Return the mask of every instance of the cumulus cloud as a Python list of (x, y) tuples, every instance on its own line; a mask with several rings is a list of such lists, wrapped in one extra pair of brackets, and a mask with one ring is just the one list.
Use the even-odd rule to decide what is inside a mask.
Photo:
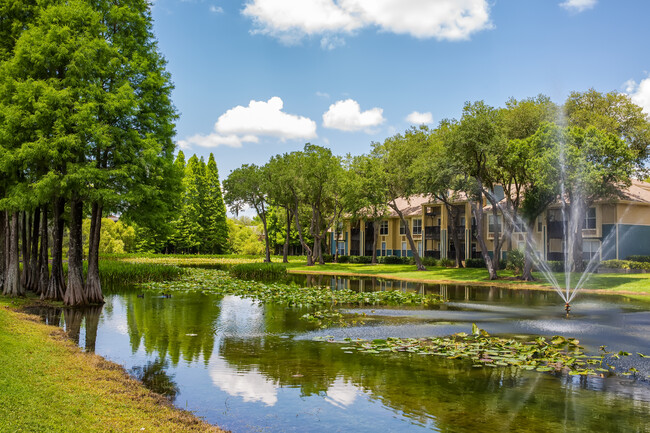
[(633, 102), (643, 108), (643, 111), (648, 114), (650, 114), (650, 75), (648, 77), (642, 80), (638, 84), (635, 80), (630, 80), (625, 83), (625, 91), (630, 97)]
[(416, 125), (429, 124), (433, 123), (433, 117), (431, 112), (422, 113), (414, 111), (407, 116), (406, 120), (412, 124)]
[(316, 122), (306, 117), (290, 114), (283, 112), (283, 100), (276, 96), (266, 101), (259, 101), (251, 100), (247, 107), (237, 106), (228, 110), (218, 118), (212, 134), (204, 135), (198, 134), (177, 142), (182, 149), (194, 144), (204, 147), (214, 147), (222, 145), (233, 147), (241, 147), (243, 143), (248, 142), (255, 143), (259, 142), (259, 137), (264, 136), (276, 137), (282, 140), (301, 139), (310, 139), (316, 137)]
[(209, 8), (209, 9), (211, 12), (219, 14), (224, 12), (222, 7), (213, 5), (212, 4)]
[(338, 101), (329, 106), (328, 111), (323, 114), (323, 126), (329, 128), (345, 131), (351, 131), (368, 130), (383, 123), (385, 119), (382, 114), (384, 109), (376, 107), (362, 112), (359, 103), (352, 99)]
[(578, 13), (593, 8), (596, 4), (598, 0), (567, 0), (559, 4), (561, 7), (569, 11)]
[[(254, 32), (273, 36), (286, 43), (295, 43), (305, 36), (326, 35), (327, 39), (321, 39), (321, 45), (328, 49), (335, 47), (337, 43), (331, 44), (333, 35), (342, 34), (350, 35), (363, 28), (374, 27), (382, 31), (410, 35), (417, 38), (434, 38), (440, 40), (465, 40), (478, 31), (492, 28), (488, 0), (295, 0), (249, 0), (242, 13), (253, 20), (256, 28)], [(574, 2), (579, 0), (568, 0)]]

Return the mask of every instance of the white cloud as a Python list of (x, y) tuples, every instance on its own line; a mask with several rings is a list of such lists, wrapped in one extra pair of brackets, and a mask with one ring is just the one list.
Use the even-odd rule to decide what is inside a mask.
[(367, 130), (372, 127), (378, 126), (386, 120), (382, 117), (383, 109), (377, 107), (361, 112), (359, 103), (351, 99), (336, 102), (329, 107), (328, 111), (323, 114), (323, 126), (344, 131), (352, 131)]
[(317, 91), (316, 94), (316, 96), (321, 97), (327, 99), (331, 98), (330, 97), (329, 93)]
[(177, 143), (182, 149), (194, 144), (204, 147), (214, 147), (222, 145), (233, 147), (241, 147), (244, 142), (258, 143), (260, 136), (269, 136), (279, 138), (283, 141), (293, 139), (310, 139), (316, 137), (316, 122), (306, 117), (286, 113), (282, 111), (283, 107), (283, 100), (277, 96), (265, 101), (259, 101), (251, 100), (247, 107), (237, 106), (228, 110), (218, 118), (214, 128), (214, 133), (207, 135), (197, 134)]
[(214, 13), (222, 13), (224, 12), (222, 7), (219, 6), (211, 5), (209, 8), (210, 11)]
[(592, 8), (597, 4), (597, 0), (566, 0), (560, 4), (561, 7), (569, 11), (579, 13)]
[(433, 124), (433, 117), (431, 112), (422, 113), (414, 111), (407, 116), (406, 120), (412, 124), (416, 125), (429, 124)]
[(320, 44), (322, 49), (330, 51), (338, 47), (345, 45), (345, 41), (343, 38), (336, 36), (325, 36), (321, 38), (321, 42)]
[(273, 36), (286, 43), (295, 43), (305, 36), (324, 35), (326, 39), (321, 39), (321, 45), (328, 50), (341, 44), (331, 44), (332, 35), (341, 34), (352, 34), (361, 28), (374, 27), (380, 30), (400, 34), (407, 34), (417, 38), (435, 38), (439, 40), (465, 40), (478, 31), (492, 28), (488, 0), (340, 0), (336, 2), (332, 0), (249, 0), (242, 12), (246, 16), (252, 18), (257, 28), (254, 32)]
[(629, 80), (629, 81), (625, 83), (625, 91), (630, 97), (633, 102), (643, 108), (644, 113), (650, 114), (650, 76), (649, 76), (637, 83), (633, 80)]

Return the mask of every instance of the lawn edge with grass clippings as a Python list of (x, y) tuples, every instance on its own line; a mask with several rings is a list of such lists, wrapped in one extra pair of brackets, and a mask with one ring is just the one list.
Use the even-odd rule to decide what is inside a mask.
[(98, 355), (84, 352), (70, 340), (62, 329), (42, 323), (38, 317), (14, 310), (29, 304), (29, 300), (14, 300), (0, 296), (0, 383), (3, 398), (0, 407), (0, 431), (25, 432), (224, 432), (217, 427), (209, 424), (189, 412), (176, 408), (165, 398), (146, 389), (142, 383), (129, 376), (122, 366), (107, 360)]

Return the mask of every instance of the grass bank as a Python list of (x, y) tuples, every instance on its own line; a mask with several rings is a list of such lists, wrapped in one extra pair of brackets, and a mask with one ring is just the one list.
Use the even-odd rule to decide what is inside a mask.
[[(483, 285), (506, 286), (512, 288), (551, 289), (551, 285), (538, 273), (533, 274), (538, 280), (533, 282), (527, 282), (516, 280), (512, 271), (506, 270), (499, 270), (499, 280), (489, 280), (487, 270), (480, 268), (460, 268), (428, 267), (426, 271), (417, 271), (414, 265), (399, 265), (335, 264), (316, 265), (311, 267), (300, 264), (291, 263), (287, 265), (289, 273), (302, 273), (375, 277), (426, 283), (470, 284)], [(588, 292), (633, 295), (644, 297), (650, 296), (650, 274), (593, 274), (584, 285), (582, 289)], [(565, 278), (565, 273), (554, 273), (556, 279), (563, 285)], [(572, 282), (577, 282), (581, 276), (577, 274), (572, 276)]]
[(220, 432), (223, 431), (202, 421), (190, 413), (173, 407), (165, 398), (149, 391), (139, 382), (133, 379), (119, 366), (96, 355), (82, 352), (73, 342), (69, 341), (61, 329), (42, 324), (33, 316), (20, 313), (9, 309), (31, 301), (0, 297), (0, 388), (2, 392), (2, 403), (0, 407), (0, 432), (133, 432), (137, 431), (154, 432)]

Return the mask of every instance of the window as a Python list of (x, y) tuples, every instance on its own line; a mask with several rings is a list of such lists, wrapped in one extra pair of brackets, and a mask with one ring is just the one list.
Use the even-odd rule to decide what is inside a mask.
[(386, 242), (382, 242), (381, 245), (381, 256), (386, 256)]
[(380, 226), (380, 235), (388, 235), (388, 221), (381, 221)]
[(596, 229), (596, 209), (594, 208), (589, 208), (586, 213), (585, 218), (584, 229)]
[(463, 216), (461, 217), (460, 218), (460, 226), (464, 227), (466, 224), (465, 217)]
[(406, 233), (406, 226), (402, 220), (400, 220), (400, 235), (405, 235)]
[(413, 235), (421, 235), (422, 233), (422, 220), (420, 219), (414, 219), (413, 222)]
[(596, 240), (583, 240), (583, 258), (588, 260), (595, 256), (598, 256), (600, 247), (600, 241)]
[(498, 230), (500, 233), (501, 231), (501, 218), (499, 217), (496, 218), (496, 225), (495, 223), (495, 219), (494, 215), (489, 215), (488, 218), (488, 232), (493, 233), (494, 233)]
[(538, 232), (542, 232), (543, 221), (542, 220), (541, 216), (537, 218), (537, 230)]
[(440, 226), (441, 226), (441, 218), (438, 218), (437, 221), (437, 225)]
[(401, 245), (402, 252), (401, 255), (402, 257), (406, 257), (407, 255), (407, 244), (406, 242), (402, 242)]
[(338, 244), (338, 255), (345, 255), (345, 242), (343, 241), (339, 241)]
[(417, 241), (419, 242), (416, 242), (417, 249), (418, 251), (418, 253), (421, 257), (423, 254), (422, 246), (423, 248), (423, 246), (421, 241)]
[(525, 223), (522, 221), (515, 221), (514, 224), (513, 232), (518, 233), (523, 233), (527, 232)]

